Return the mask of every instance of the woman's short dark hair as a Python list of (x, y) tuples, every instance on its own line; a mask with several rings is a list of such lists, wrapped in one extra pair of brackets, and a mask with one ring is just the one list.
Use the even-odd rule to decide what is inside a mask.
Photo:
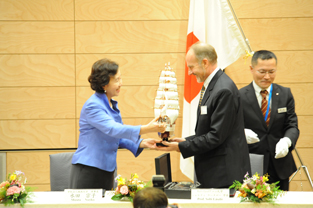
[(166, 208), (168, 205), (168, 199), (165, 193), (160, 189), (153, 187), (148, 187), (143, 189), (142, 189), (136, 193), (136, 194), (133, 200), (133, 207), (136, 208)]
[(90, 83), (91, 88), (95, 91), (99, 93), (104, 93), (103, 87), (109, 83), (111, 77), (115, 76), (118, 70), (118, 64), (108, 59), (100, 59), (94, 63), (92, 67), (90, 77), (89, 75), (88, 80)]

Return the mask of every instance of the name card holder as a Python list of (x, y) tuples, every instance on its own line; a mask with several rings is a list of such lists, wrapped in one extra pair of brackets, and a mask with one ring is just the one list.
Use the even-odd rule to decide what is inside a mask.
[(227, 199), (229, 199), (229, 189), (205, 189), (199, 188), (197, 189), (191, 189), (191, 200), (202, 201), (221, 201)]
[(113, 195), (114, 196), (115, 195), (115, 191), (105, 191), (105, 196), (103, 196), (107, 199), (111, 199)]
[(102, 189), (65, 189), (64, 192), (65, 195), (64, 196), (65, 201), (72, 202), (80, 202), (78, 203), (87, 202), (97, 202), (102, 201)]

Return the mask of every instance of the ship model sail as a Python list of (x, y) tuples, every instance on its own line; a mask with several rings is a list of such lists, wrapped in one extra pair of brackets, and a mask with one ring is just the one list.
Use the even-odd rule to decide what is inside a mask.
[(166, 129), (164, 133), (159, 133), (159, 135), (164, 141), (168, 141), (170, 137), (174, 136), (175, 127), (175, 123), (177, 118), (179, 114), (179, 99), (177, 89), (177, 80), (174, 72), (169, 63), (165, 64), (165, 68), (161, 72), (159, 79), (159, 86), (157, 90), (157, 94), (155, 100), (154, 109), (155, 117), (160, 116), (159, 122), (164, 122), (167, 124)]

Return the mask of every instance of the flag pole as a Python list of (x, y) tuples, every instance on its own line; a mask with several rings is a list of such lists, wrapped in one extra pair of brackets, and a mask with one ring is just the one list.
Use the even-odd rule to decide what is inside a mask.
[[(304, 169), (308, 180), (310, 183), (312, 189), (313, 191), (313, 184), (308, 170), (307, 166), (304, 165), (300, 156), (298, 152), (296, 146), (294, 149), (298, 157), (300, 164), (300, 165), (296, 171), (294, 172), (289, 181), (289, 183), (291, 182), (294, 177), (298, 172), (302, 168)], [(302, 180), (301, 182), (301, 188), (302, 186)], [(300, 174), (301, 176), (301, 171)]]
[(249, 41), (246, 37), (240, 23), (234, 10), (230, 1), (231, 0), (227, 0), (229, 6), (232, 12), (236, 22), (238, 26), (243, 37), (248, 48), (250, 53), (252, 52), (252, 51)]

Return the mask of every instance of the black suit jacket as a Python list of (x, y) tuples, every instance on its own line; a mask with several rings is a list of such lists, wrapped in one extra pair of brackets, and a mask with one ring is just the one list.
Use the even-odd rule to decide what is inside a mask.
[(234, 180), (242, 181), (246, 173), (250, 171), (250, 164), (248, 148), (245, 138), (242, 108), (238, 90), (236, 86), (233, 82), (223, 71), (219, 70), (215, 75), (209, 84), (202, 101), (201, 106), (205, 106), (207, 112), (201, 114), (201, 109), (198, 108), (197, 122), (195, 130), (196, 135), (191, 136), (186, 138), (186, 141), (179, 143), (180, 150), (184, 158), (194, 156), (195, 162), (195, 169), (198, 180), (203, 188), (217, 188), (230, 186)]
[[(249, 85), (239, 90), (242, 100), (244, 112), (244, 118), (245, 128), (250, 129), (258, 135), (260, 142), (248, 145), (250, 153), (262, 154), (265, 156), (264, 163), (264, 174), (268, 171), (269, 160), (272, 159), (276, 171), (280, 179), (287, 179), (296, 169), (295, 163), (291, 152), (294, 148), (298, 139), (299, 135), (298, 123), (297, 116), (295, 112), (295, 105), (293, 96), (290, 89), (276, 84), (273, 84), (271, 104), (271, 112), (269, 126), (267, 127), (255, 94), (255, 91), (251, 82)], [(275, 159), (275, 147), (279, 140), (284, 137), (291, 138), (292, 144), (286, 157)]]

